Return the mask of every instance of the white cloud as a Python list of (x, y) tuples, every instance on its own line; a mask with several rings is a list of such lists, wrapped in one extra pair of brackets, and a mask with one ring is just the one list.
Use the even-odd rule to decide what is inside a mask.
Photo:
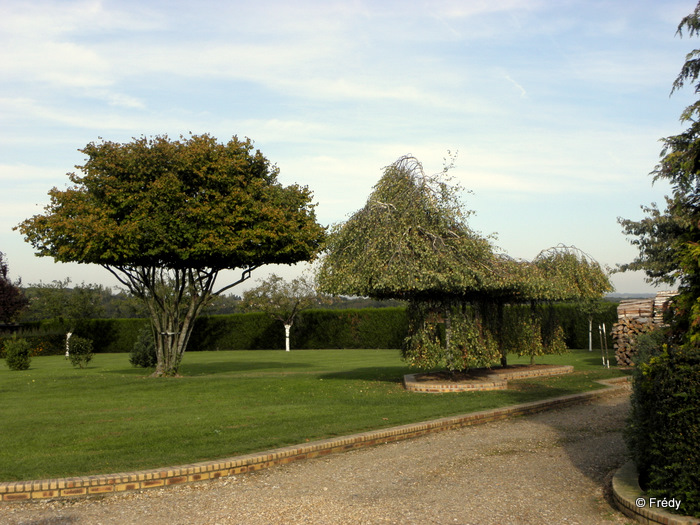
[(5, 47), (4, 53), (0, 57), (0, 67), (5, 77), (5, 81), (28, 80), (35, 82), (45, 83), (60, 88), (100, 87), (110, 85), (114, 82), (110, 74), (109, 64), (93, 50), (70, 42), (39, 42), (29, 43), (25, 42), (14, 43)]
[[(668, 100), (670, 85), (692, 43), (673, 37), (676, 24), (691, 9), (675, 0), (663, 6), (648, 0), (633, 4), (590, 3), (578, 0), (556, 3), (528, 0), (371, 2), (364, 0), (231, 2), (44, 0), (33, 2), (7, 1), (0, 4), (0, 117), (6, 125), (0, 132), (4, 224), (15, 224), (32, 212), (51, 186), (65, 184), (65, 173), (82, 160), (74, 151), (99, 136), (125, 142), (134, 136), (209, 132), (223, 141), (234, 134), (252, 137), (265, 155), (280, 166), (282, 183), (308, 184), (319, 202), (318, 217), (324, 223), (340, 220), (361, 206), (385, 167), (403, 154), (413, 153), (431, 174), (440, 171), (447, 150), (460, 150), (454, 175), (467, 188), (476, 190), (475, 207), (483, 210), (486, 231), (503, 230), (506, 247), (515, 246), (526, 256), (534, 256), (530, 245), (572, 235), (575, 242), (600, 244), (600, 251), (614, 253), (620, 240), (612, 209), (627, 214), (629, 201), (644, 203), (649, 194), (636, 189), (651, 184), (647, 174), (658, 160), (659, 137), (674, 134), (685, 93)], [(567, 220), (556, 221), (557, 202), (567, 202)], [(631, 187), (623, 203), (608, 196)], [(591, 215), (606, 216), (597, 223), (589, 221)], [(678, 16), (666, 16), (666, 6)]]
[(516, 87), (516, 88), (520, 93), (520, 97), (522, 98), (526, 98), (527, 96), (527, 92), (523, 86), (519, 83), (511, 78), (510, 75), (506, 74), (504, 78)]
[(465, 2), (458, 0), (444, 0), (431, 5), (441, 16), (449, 18), (466, 18), (487, 13), (522, 11), (531, 11), (539, 8), (544, 2), (537, 0), (485, 0)]
[(24, 186), (28, 183), (33, 184), (42, 184), (48, 181), (55, 180), (56, 176), (56, 170), (51, 167), (43, 167), (34, 165), (22, 164), (0, 164), (0, 181), (5, 185), (8, 183), (14, 183), (18, 185)]

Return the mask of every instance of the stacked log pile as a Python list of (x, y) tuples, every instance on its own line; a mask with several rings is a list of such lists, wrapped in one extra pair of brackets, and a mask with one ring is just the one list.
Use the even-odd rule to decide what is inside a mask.
[(636, 350), (635, 344), (637, 336), (655, 329), (663, 324), (663, 314), (671, 297), (675, 296), (675, 292), (660, 292), (655, 298), (636, 300), (623, 300), (617, 308), (618, 322), (613, 325), (612, 331), (613, 345), (615, 349), (615, 355), (618, 366), (632, 366)]

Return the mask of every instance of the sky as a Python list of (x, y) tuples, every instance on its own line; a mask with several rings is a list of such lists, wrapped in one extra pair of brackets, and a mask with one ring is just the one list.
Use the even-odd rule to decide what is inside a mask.
[[(700, 45), (695, 39), (676, 35), (677, 24), (696, 7), (694, 1), (630, 0), (414, 0), (184, 1), (3, 0), (0, 4), (0, 245), (13, 277), (26, 285), (70, 278), (73, 283), (118, 284), (108, 271), (95, 265), (62, 264), (34, 256), (32, 248), (13, 227), (28, 217), (42, 213), (51, 187), (67, 188), (68, 174), (86, 159), (78, 150), (93, 141), (129, 142), (136, 136), (209, 134), (224, 142), (235, 136), (251, 138), (264, 155), (280, 168), (280, 183), (306, 185), (313, 191), (318, 221), (325, 226), (341, 222), (363, 206), (385, 167), (407, 153), (419, 158), (427, 173), (441, 172), (446, 158), (456, 155), (452, 176), (464, 189), (464, 207), (475, 212), (469, 226), (485, 235), (495, 234), (495, 245), (513, 257), (531, 260), (542, 250), (559, 244), (574, 245), (608, 267), (631, 261), (637, 253), (618, 225), (618, 217), (638, 220), (644, 216), (641, 206), (662, 202), (669, 188), (649, 175), (658, 162), (663, 138), (684, 130), (678, 116), (693, 100), (692, 87), (669, 94), (688, 52)], [(617, 293), (636, 293), (654, 291), (637, 272), (612, 275)], [(246, 284), (230, 290), (238, 294), (272, 271), (291, 279), (302, 272), (305, 265), (261, 267)], [(239, 274), (228, 272), (219, 277), (221, 286)]]

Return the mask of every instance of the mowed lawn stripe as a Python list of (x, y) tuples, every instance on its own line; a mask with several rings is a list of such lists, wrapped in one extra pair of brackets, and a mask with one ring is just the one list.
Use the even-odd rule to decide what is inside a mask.
[[(0, 411), (0, 482), (128, 471), (189, 463), (232, 456), (334, 436), (421, 421), (601, 388), (595, 380), (623, 375), (622, 371), (601, 368), (598, 354), (577, 350), (564, 355), (539, 357), (538, 362), (575, 365), (575, 373), (565, 376), (515, 381), (508, 391), (455, 393), (431, 395), (406, 392), (402, 385), (403, 374), (415, 372), (404, 364), (397, 350), (301, 350), (293, 351), (240, 351), (194, 352), (186, 354), (179, 378), (149, 379), (147, 371), (129, 366), (127, 354), (97, 354), (87, 370), (73, 369), (62, 356), (35, 357), (28, 371), (11, 371), (5, 366), (0, 366), (0, 395), (3, 401)], [(513, 363), (527, 360), (511, 358)]]

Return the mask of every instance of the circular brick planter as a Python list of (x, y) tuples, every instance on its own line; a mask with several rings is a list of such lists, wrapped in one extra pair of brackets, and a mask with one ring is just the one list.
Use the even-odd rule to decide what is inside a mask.
[(407, 390), (416, 392), (429, 393), (439, 393), (473, 391), (498, 390), (507, 389), (507, 380), (534, 377), (543, 377), (571, 373), (574, 368), (569, 365), (537, 365), (533, 366), (523, 365), (518, 365), (505, 368), (481, 369), (474, 371), (473, 377), (463, 380), (453, 381), (445, 379), (439, 379), (429, 374), (408, 374), (404, 376), (404, 385)]
[[(673, 514), (662, 509), (651, 507), (650, 502), (638, 484), (638, 475), (634, 462), (628, 462), (615, 473), (612, 482), (613, 498), (621, 512), (641, 523), (650, 524), (679, 525), (700, 525), (700, 519), (688, 516)], [(640, 505), (643, 500), (644, 504)]]

